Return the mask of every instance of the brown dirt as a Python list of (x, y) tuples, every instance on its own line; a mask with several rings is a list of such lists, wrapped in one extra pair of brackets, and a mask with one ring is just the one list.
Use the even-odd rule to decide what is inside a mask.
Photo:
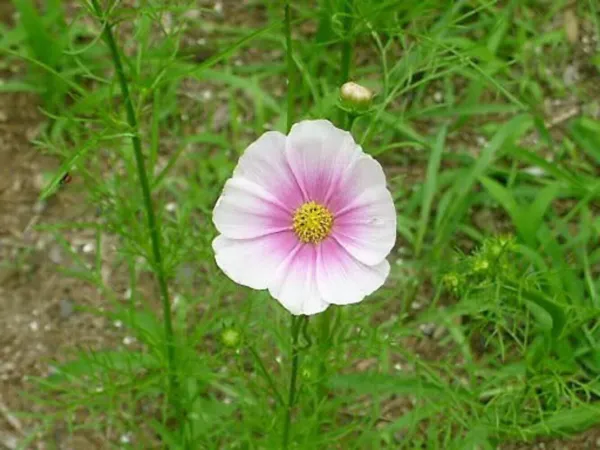
[[(50, 232), (37, 230), (36, 225), (50, 224), (57, 220), (72, 216), (82, 198), (69, 185), (46, 203), (38, 202), (40, 190), (43, 186), (42, 173), (55, 171), (58, 165), (53, 158), (43, 155), (30, 143), (39, 132), (43, 117), (38, 111), (36, 97), (20, 94), (2, 94), (0, 98), (0, 330), (0, 448), (15, 448), (11, 445), (30, 433), (35, 424), (32, 420), (20, 418), (17, 412), (34, 412), (40, 410), (23, 395), (33, 388), (25, 378), (31, 376), (46, 376), (51, 372), (54, 361), (66, 361), (79, 347), (100, 348), (115, 342), (118, 332), (104, 318), (76, 311), (79, 306), (102, 307), (103, 299), (96, 289), (83, 281), (66, 277), (57, 272), (58, 267), (70, 264), (69, 254), (58, 243)], [(75, 251), (82, 253), (85, 245), (93, 241), (88, 234), (67, 232), (67, 238)], [(78, 436), (79, 443), (55, 442), (56, 448), (83, 449), (103, 448), (89, 444), (85, 437)], [(38, 448), (44, 448), (48, 442), (41, 442)], [(56, 432), (56, 440), (61, 439)]]

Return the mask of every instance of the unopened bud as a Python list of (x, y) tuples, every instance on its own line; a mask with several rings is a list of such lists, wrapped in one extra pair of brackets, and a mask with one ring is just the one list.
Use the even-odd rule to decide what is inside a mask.
[(352, 111), (363, 112), (369, 109), (371, 105), (373, 97), (373, 92), (367, 88), (354, 82), (346, 82), (340, 89), (340, 99), (343, 107)]
[(240, 342), (240, 333), (236, 330), (232, 328), (227, 328), (222, 331), (221, 335), (221, 339), (224, 345), (228, 347), (236, 347)]

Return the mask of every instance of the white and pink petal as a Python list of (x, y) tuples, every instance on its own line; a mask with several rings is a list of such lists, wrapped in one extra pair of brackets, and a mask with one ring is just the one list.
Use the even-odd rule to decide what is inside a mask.
[(292, 231), (285, 231), (251, 239), (231, 239), (221, 235), (215, 238), (212, 245), (215, 252), (215, 258), (218, 266), (230, 279), (239, 284), (255, 289), (267, 289), (274, 279), (275, 275), (299, 244), (298, 239)]
[(374, 189), (379, 190), (386, 187), (386, 180), (384, 172), (379, 162), (369, 155), (364, 154), (352, 164), (344, 174), (344, 176), (340, 181), (334, 194), (330, 197), (326, 206), (336, 215), (351, 207), (368, 191)]
[(234, 172), (234, 177), (240, 176), (262, 187), (273, 195), (292, 212), (303, 203), (305, 199), (286, 158), (285, 150), (287, 138), (284, 134), (274, 131), (270, 131), (265, 133), (248, 147), (241, 156)]
[(234, 239), (242, 239), (253, 238), (292, 229), (292, 213), (273, 195), (258, 185), (240, 176), (236, 176), (228, 180), (220, 197), (215, 206), (213, 213), (213, 221), (218, 231), (227, 237)]
[(299, 122), (293, 126), (287, 138), (285, 152), (290, 167), (305, 197), (310, 200), (325, 204), (327, 200), (336, 190), (346, 171), (363, 153), (361, 149), (355, 142), (350, 133), (335, 127), (331, 122), (324, 120), (313, 120)]
[(317, 246), (310, 244), (301, 244), (279, 268), (272, 282), (269, 286), (269, 292), (276, 299), (291, 313), (295, 315), (312, 315), (324, 311), (330, 305), (323, 298), (318, 288), (317, 281)]
[(382, 286), (389, 274), (390, 268), (389, 264), (385, 259), (378, 264), (373, 266), (366, 265), (358, 261), (353, 257), (334, 239), (327, 239), (318, 247), (317, 270), (317, 281), (319, 290), (325, 301), (332, 304), (341, 305), (357, 303)]
[(367, 190), (340, 214), (335, 216), (332, 231), (332, 237), (340, 244), (355, 258), (364, 264), (371, 265), (379, 264), (391, 252), (396, 240), (396, 214), (393, 200), (389, 191), (384, 187)]

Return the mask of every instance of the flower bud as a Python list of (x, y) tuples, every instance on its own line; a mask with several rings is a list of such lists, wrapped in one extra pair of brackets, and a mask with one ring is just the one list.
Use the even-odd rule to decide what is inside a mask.
[(312, 370), (308, 368), (303, 368), (301, 372), (301, 375), (303, 379), (308, 381), (313, 379), (313, 375), (314, 375)]
[(456, 294), (461, 290), (462, 286), (462, 282), (461, 278), (458, 273), (452, 272), (443, 275), (442, 281), (447, 289), (453, 293)]
[(236, 330), (232, 328), (227, 328), (222, 331), (221, 336), (221, 340), (225, 346), (230, 347), (236, 347), (240, 342), (240, 333)]
[(373, 97), (373, 92), (367, 88), (354, 82), (346, 82), (340, 89), (340, 98), (342, 106), (346, 109), (357, 112), (365, 112), (371, 105)]
[(483, 257), (477, 257), (473, 262), (473, 271), (476, 272), (486, 272), (490, 267), (489, 261)]

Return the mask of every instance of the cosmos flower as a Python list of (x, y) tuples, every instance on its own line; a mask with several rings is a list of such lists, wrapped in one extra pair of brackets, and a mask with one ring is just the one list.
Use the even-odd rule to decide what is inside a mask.
[(395, 243), (396, 233), (396, 213), (381, 165), (355, 143), (350, 133), (339, 129), (325, 119), (295, 123), (288, 136), (278, 132), (266, 132), (246, 149), (214, 208), (213, 221), (220, 234), (213, 242), (217, 265), (235, 282), (254, 289), (265, 289), (294, 315), (311, 315), (324, 311), (331, 304), (342, 305), (356, 303), (379, 288), (388, 276), (390, 268), (386, 258)]

